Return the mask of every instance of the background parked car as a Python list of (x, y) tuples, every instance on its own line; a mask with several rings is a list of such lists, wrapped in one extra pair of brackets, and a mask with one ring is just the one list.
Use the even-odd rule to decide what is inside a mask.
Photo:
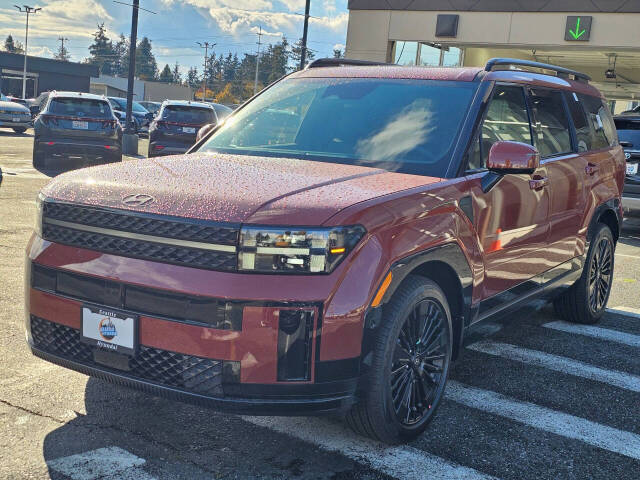
[[(133, 101), (132, 106), (132, 117), (135, 127), (135, 132), (139, 134), (147, 134), (149, 129), (149, 124), (153, 119), (154, 115), (147, 110), (137, 101)], [(123, 126), (126, 120), (126, 110), (127, 102), (125, 98), (113, 97), (107, 97), (110, 103), (116, 117), (120, 121)]]
[(630, 216), (640, 216), (640, 173), (639, 169), (640, 159), (640, 111), (634, 115), (627, 114), (615, 117), (615, 122), (620, 142), (624, 149), (627, 161), (625, 183), (622, 200), (625, 213)]
[(161, 111), (152, 123), (149, 130), (149, 142), (148, 157), (185, 153), (196, 141), (197, 132), (205, 125), (218, 123), (216, 112), (210, 104), (186, 101), (165, 101), (162, 105)]
[(231, 108), (225, 105), (216, 103), (210, 103), (214, 109), (216, 113), (218, 121), (220, 122), (222, 121), (231, 114), (234, 110)]
[(73, 156), (84, 156), (113, 162), (122, 160), (122, 129), (113, 112), (109, 103), (105, 97), (96, 95), (71, 92), (52, 92), (47, 103), (35, 121), (34, 128), (33, 164), (37, 167), (44, 166), (44, 162), (48, 157)]
[(160, 102), (146, 101), (140, 101), (142, 102), (137, 102), (142, 106), (155, 117), (158, 113), (159, 112), (162, 105), (162, 103)]
[(24, 133), (27, 128), (31, 127), (31, 115), (28, 108), (18, 103), (10, 101), (8, 97), (0, 94), (0, 128), (11, 128), (17, 133)]

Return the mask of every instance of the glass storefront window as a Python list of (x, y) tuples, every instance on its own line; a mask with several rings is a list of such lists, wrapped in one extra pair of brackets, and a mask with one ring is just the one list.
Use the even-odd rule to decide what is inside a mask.
[(438, 67), (454, 67), (462, 65), (463, 50), (457, 47), (437, 46), (420, 42), (400, 41), (396, 41), (394, 47), (394, 63), (404, 66), (416, 65)]
[(396, 42), (395, 47), (395, 54), (394, 63), (405, 66), (416, 65), (416, 60), (418, 52), (418, 42)]

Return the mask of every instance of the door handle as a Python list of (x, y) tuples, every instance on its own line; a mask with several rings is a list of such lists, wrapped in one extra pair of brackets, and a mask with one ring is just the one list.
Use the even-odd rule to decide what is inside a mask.
[(548, 182), (548, 178), (546, 177), (536, 177), (536, 178), (529, 180), (530, 189), (533, 190), (539, 190), (547, 186)]
[(585, 167), (585, 171), (587, 175), (592, 176), (599, 171), (599, 166), (595, 164), (591, 163), (587, 163), (589, 164)]

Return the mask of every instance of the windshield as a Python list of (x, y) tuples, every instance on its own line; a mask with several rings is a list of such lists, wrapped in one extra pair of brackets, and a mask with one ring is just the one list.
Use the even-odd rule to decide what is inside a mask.
[(201, 108), (190, 106), (181, 106), (169, 105), (164, 107), (161, 114), (161, 119), (167, 121), (179, 123), (201, 125), (212, 123), (216, 123), (215, 114), (213, 109), (205, 108)]
[(335, 79), (304, 78), (286, 80), (271, 87), (231, 117), (199, 150), (237, 154), (305, 158), (322, 161), (373, 166), (401, 172), (438, 176), (445, 175), (453, 146), (477, 85), (470, 82), (386, 79)]
[(49, 107), (49, 113), (67, 116), (94, 118), (109, 118), (113, 115), (106, 101), (95, 100), (74, 98), (54, 98)]

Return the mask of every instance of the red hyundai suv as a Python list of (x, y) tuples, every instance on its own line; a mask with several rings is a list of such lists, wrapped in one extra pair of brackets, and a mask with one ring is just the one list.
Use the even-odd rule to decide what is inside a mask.
[(285, 415), (343, 413), (354, 430), (389, 443), (411, 440), (425, 429), (442, 399), (449, 369), (472, 325), (537, 297), (553, 298), (558, 314), (570, 321), (595, 324), (603, 314), (612, 284), (614, 253), (622, 219), (621, 198), (626, 163), (609, 110), (587, 76), (560, 67), (511, 59), (492, 59), (485, 68), (439, 69), (390, 66), (342, 59), (320, 61), (271, 85), (205, 136), (186, 155), (94, 167), (60, 175), (41, 191), (38, 202), (39, 220), (27, 250), (26, 332), (33, 354), (63, 366), (116, 383), (234, 413)]

